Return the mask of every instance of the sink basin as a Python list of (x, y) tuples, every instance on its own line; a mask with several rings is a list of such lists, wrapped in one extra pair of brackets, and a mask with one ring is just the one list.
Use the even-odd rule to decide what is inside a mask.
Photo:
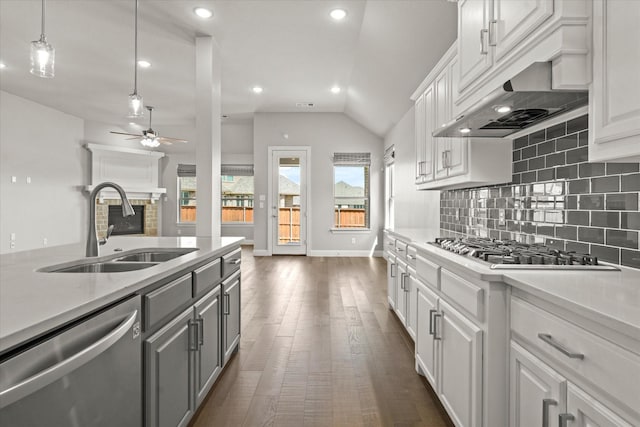
[(164, 262), (197, 250), (194, 248), (187, 249), (157, 250), (149, 250), (133, 253), (116, 258), (112, 261), (121, 262)]
[(49, 272), (69, 273), (109, 273), (133, 271), (148, 268), (157, 265), (157, 263), (145, 262), (135, 262), (131, 263), (123, 262), (98, 262), (94, 263), (90, 263), (70, 266), (53, 270), (49, 270)]

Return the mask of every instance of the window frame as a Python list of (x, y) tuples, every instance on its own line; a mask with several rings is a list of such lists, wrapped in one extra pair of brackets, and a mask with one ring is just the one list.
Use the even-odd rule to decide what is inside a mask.
[[(251, 226), (255, 224), (255, 178), (253, 170), (253, 165), (230, 165), (222, 164), (221, 169), (220, 207), (221, 225), (228, 226)], [(223, 183), (228, 182), (235, 182), (236, 177), (251, 176), (252, 182), (253, 192), (250, 197), (244, 197), (241, 195), (233, 195), (225, 197), (223, 190)], [(243, 207), (243, 217), (244, 221), (224, 221), (223, 209), (226, 207)], [(253, 221), (246, 221), (247, 213), (247, 208), (251, 208), (252, 212)], [(225, 202), (232, 202), (232, 204), (225, 204)], [(230, 177), (234, 179), (229, 180)]]
[[(366, 232), (370, 231), (371, 221), (371, 168), (370, 153), (334, 153), (332, 168), (333, 168), (333, 179), (332, 186), (333, 204), (332, 215), (333, 215), (331, 232), (347, 232), (351, 233), (356, 232)], [(361, 197), (336, 196), (336, 168), (341, 167), (362, 167), (364, 170), (364, 195)], [(365, 224), (361, 227), (343, 227), (336, 223), (336, 213), (339, 199), (363, 199), (364, 205)]]

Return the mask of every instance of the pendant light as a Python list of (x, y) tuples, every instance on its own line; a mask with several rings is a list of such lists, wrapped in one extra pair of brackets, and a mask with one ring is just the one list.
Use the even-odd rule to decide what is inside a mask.
[(42, 0), (41, 19), (41, 35), (39, 40), (31, 42), (30, 60), (31, 64), (30, 72), (35, 75), (44, 78), (54, 78), (55, 49), (46, 41), (45, 28), (45, 0)]
[(138, 0), (135, 0), (135, 19), (134, 42), (134, 88), (133, 93), (129, 95), (129, 112), (128, 117), (132, 118), (139, 117), (143, 116), (143, 99), (137, 92), (137, 80), (138, 58)]

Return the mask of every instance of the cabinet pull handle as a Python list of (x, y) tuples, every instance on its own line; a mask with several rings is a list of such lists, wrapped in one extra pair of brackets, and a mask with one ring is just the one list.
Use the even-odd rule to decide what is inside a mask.
[(404, 289), (404, 281), (405, 273), (401, 273), (400, 278), (400, 287), (403, 291)]
[(446, 150), (442, 152), (441, 157), (442, 169), (446, 168)]
[(485, 39), (485, 34), (489, 34), (487, 29), (481, 29), (480, 32), (480, 54), (485, 55), (489, 54), (488, 53), (488, 49), (486, 48)]
[(415, 260), (416, 258), (416, 257), (410, 254), (407, 254), (407, 258), (412, 259), (410, 260)]
[(200, 314), (196, 320), (196, 321), (198, 325), (198, 340), (199, 346), (205, 345), (204, 344), (204, 320)]
[(236, 265), (242, 264), (241, 263), (241, 259), (235, 258), (237, 259), (233, 259), (229, 261), (229, 264)]
[(189, 347), (189, 351), (197, 351), (198, 349), (197, 328), (197, 323), (192, 319), (190, 319), (188, 323), (188, 335)]
[(225, 315), (229, 315), (230, 313), (230, 295), (227, 293), (225, 293), (224, 296), (224, 307), (223, 314)]
[(430, 335), (434, 335), (434, 330), (433, 325), (434, 327), (433, 317), (434, 313), (438, 312), (436, 311), (438, 310), (432, 309), (430, 310), (429, 311), (429, 333)]
[(538, 338), (539, 338), (559, 351), (565, 355), (570, 358), (579, 359), (581, 360), (584, 359), (584, 354), (574, 352), (570, 350), (558, 342), (549, 334), (538, 333)]
[(390, 275), (393, 279), (394, 278), (396, 277), (397, 273), (398, 272), (394, 271), (394, 267), (398, 268), (397, 267), (397, 264), (393, 263), (391, 264)]
[(557, 405), (557, 401), (553, 399), (545, 398), (547, 399), (543, 399), (542, 412), (542, 427), (549, 427), (549, 406), (553, 405), (553, 406)]
[(496, 29), (497, 31), (497, 20), (494, 19), (489, 22), (489, 46), (496, 46), (497, 44)]
[(410, 277), (410, 275), (409, 274), (405, 274), (404, 280), (405, 279), (404, 283), (404, 287), (403, 288), (405, 292), (409, 292), (410, 290), (408, 285), (406, 281), (406, 279)]
[(442, 338), (442, 337), (437, 335), (437, 324), (436, 319), (440, 317), (441, 319), (442, 315), (441, 313), (435, 313), (433, 316), (434, 321), (433, 324), (434, 325), (433, 329), (434, 333), (433, 332), (434, 340), (441, 340)]
[(567, 427), (568, 425), (568, 421), (572, 421), (576, 419), (575, 418), (572, 414), (568, 413), (564, 413), (559, 415), (559, 427)]

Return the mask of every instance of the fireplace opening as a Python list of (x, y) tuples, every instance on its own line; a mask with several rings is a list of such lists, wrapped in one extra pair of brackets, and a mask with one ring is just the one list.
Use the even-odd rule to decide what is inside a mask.
[(144, 234), (145, 205), (133, 205), (135, 215), (126, 217), (122, 216), (122, 205), (109, 205), (108, 216), (108, 225), (114, 225), (112, 235)]

